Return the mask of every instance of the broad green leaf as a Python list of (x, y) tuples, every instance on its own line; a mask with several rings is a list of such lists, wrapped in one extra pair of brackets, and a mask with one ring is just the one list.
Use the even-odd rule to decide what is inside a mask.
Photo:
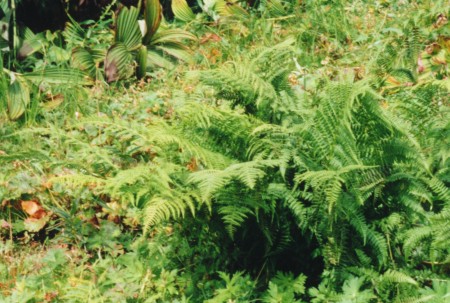
[(136, 60), (137, 60), (138, 66), (137, 64), (137, 69), (136, 74), (138, 78), (139, 79), (143, 78), (146, 74), (147, 62), (148, 52), (146, 47), (145, 46), (141, 46), (139, 49)]
[(22, 79), (17, 77), (13, 82), (9, 85), (7, 95), (7, 101), (8, 115), (11, 120), (14, 120), (18, 118), (24, 113), (26, 108), (30, 102), (30, 93), (29, 88), (26, 82)]
[(35, 218), (28, 218), (24, 220), (24, 229), (30, 232), (38, 232), (43, 229), (49, 220), (49, 217), (47, 216), (39, 219)]
[(85, 72), (75, 69), (55, 67), (48, 67), (43, 69), (23, 74), (23, 77), (30, 81), (37, 83), (44, 82), (50, 84), (66, 84), (87, 85), (91, 85), (92, 81)]
[(84, 40), (84, 38), (86, 34), (85, 30), (74, 20), (72, 19), (70, 23), (66, 23), (66, 26), (63, 32), (63, 35), (66, 41), (66, 42), (74, 44), (82, 44)]
[(195, 15), (192, 10), (187, 3), (186, 0), (172, 0), (171, 8), (176, 18), (180, 20), (181, 21), (187, 22), (191, 21), (195, 19)]
[(145, 1), (145, 5), (144, 18), (146, 23), (147, 29), (147, 31), (144, 37), (143, 43), (146, 44), (150, 43), (151, 39), (158, 29), (162, 19), (162, 8), (160, 4), (159, 0), (147, 0)]
[(169, 60), (165, 58), (156, 51), (152, 50), (149, 50), (148, 53), (147, 57), (148, 61), (148, 64), (165, 68), (170, 69), (174, 68), (174, 64)]
[(151, 41), (151, 45), (163, 43), (184, 40), (182, 39), (189, 40), (196, 40), (196, 36), (186, 31), (178, 29), (168, 29), (159, 32), (155, 34)]
[(107, 82), (111, 82), (126, 78), (133, 74), (133, 58), (132, 53), (128, 50), (124, 44), (120, 43), (115, 43), (108, 51), (105, 60), (105, 73)]
[(72, 53), (72, 63), (73, 67), (78, 68), (81, 70), (86, 71), (88, 72), (90, 76), (94, 76), (95, 74), (95, 64), (94, 59), (92, 55), (87, 49), (81, 48), (75, 48)]
[(249, 13), (236, 2), (221, 0), (217, 0), (216, 3), (215, 7), (219, 15), (226, 17), (248, 18), (249, 17)]
[(180, 43), (174, 43), (167, 43), (156, 47), (154, 48), (162, 51), (167, 54), (179, 60), (181, 60), (187, 62), (192, 62), (193, 58), (192, 53), (189, 51), (190, 50)]
[(40, 50), (44, 45), (48, 44), (48, 43), (42, 33), (35, 35), (30, 29), (26, 28), (25, 27), (24, 34), (24, 39), (18, 53), (18, 57), (20, 58), (24, 58)]
[(142, 35), (139, 27), (138, 20), (139, 10), (135, 7), (131, 6), (130, 8), (124, 7), (120, 12), (117, 19), (117, 26), (115, 40), (116, 42), (120, 42), (127, 47), (128, 50), (134, 50), (140, 47), (142, 38)]

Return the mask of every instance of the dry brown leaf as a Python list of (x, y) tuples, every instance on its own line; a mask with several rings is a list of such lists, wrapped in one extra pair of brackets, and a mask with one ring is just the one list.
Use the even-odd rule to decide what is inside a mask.
[(189, 171), (194, 172), (198, 170), (198, 163), (196, 159), (197, 158), (192, 157), (190, 161), (187, 165), (188, 166), (186, 166)]
[(386, 83), (387, 82), (391, 84), (396, 85), (396, 86), (401, 85), (401, 82), (399, 81), (395, 78), (391, 76), (390, 76), (386, 79)]
[(22, 208), (28, 215), (32, 216), (38, 211), (42, 208), (41, 207), (38, 202), (34, 201), (21, 201), (21, 206)]
[(200, 44), (203, 44), (209, 41), (218, 42), (220, 42), (222, 40), (221, 37), (213, 33), (208, 33), (204, 35), (200, 41)]
[(58, 297), (59, 294), (58, 291), (53, 291), (55, 292), (51, 292), (45, 293), (44, 300), (47, 302), (51, 302)]
[(36, 219), (40, 219), (46, 216), (48, 214), (47, 213), (38, 202), (30, 200), (31, 201), (21, 201), (21, 206), (23, 211), (24, 211), (32, 218)]

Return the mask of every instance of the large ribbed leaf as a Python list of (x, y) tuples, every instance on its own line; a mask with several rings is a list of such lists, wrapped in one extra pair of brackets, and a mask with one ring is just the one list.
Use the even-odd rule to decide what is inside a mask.
[(172, 2), (171, 7), (175, 17), (180, 20), (186, 22), (193, 21), (191, 20), (195, 19), (195, 15), (192, 10), (187, 3), (186, 0), (172, 0)]
[(118, 42), (111, 47), (108, 51), (105, 60), (105, 73), (107, 82), (118, 81), (116, 80), (127, 78), (133, 74), (133, 58), (132, 53), (128, 50), (124, 44)]
[(216, 3), (215, 8), (219, 14), (220, 15), (226, 17), (228, 17), (247, 18), (249, 17), (249, 13), (235, 1), (234, 2), (230, 0), (217, 0)]
[(83, 43), (84, 38), (86, 34), (86, 33), (82, 27), (74, 20), (73, 19), (71, 23), (66, 23), (66, 26), (62, 34), (63, 34), (64, 37), (66, 42), (74, 44), (79, 44)]
[(82, 48), (75, 48), (72, 52), (72, 63), (73, 67), (77, 68), (84, 71), (88, 72), (91, 77), (95, 76), (95, 65), (94, 58), (90, 52), (86, 49)]
[(123, 7), (118, 16), (117, 21), (115, 40), (117, 42), (121, 42), (129, 50), (134, 50), (140, 47), (142, 38), (142, 35), (139, 27), (138, 20), (139, 10), (135, 7), (131, 6), (129, 9), (127, 7)]
[(149, 64), (154, 65), (165, 68), (172, 69), (174, 66), (174, 64), (169, 60), (160, 55), (157, 51), (153, 51), (149, 50), (148, 53), (147, 57)]
[(94, 48), (89, 50), (90, 54), (91, 54), (93, 59), (95, 63), (98, 63), (103, 61), (106, 55), (106, 51), (102, 46), (99, 48)]
[(42, 33), (35, 35), (30, 29), (26, 28), (25, 29), (23, 35), (23, 41), (18, 53), (18, 57), (20, 58), (24, 58), (40, 50), (44, 45), (48, 43)]
[(162, 16), (162, 8), (160, 4), (159, 0), (146, 0), (145, 3), (144, 19), (145, 19), (147, 30), (146, 34), (145, 34), (143, 42), (147, 45), (149, 42), (150, 44), (151, 39), (158, 29), (161, 22)]
[(136, 57), (137, 63), (137, 67), (136, 74), (138, 79), (144, 78), (143, 77), (146, 75), (147, 61), (148, 52), (146, 47), (145, 46), (141, 46), (138, 51), (137, 58)]
[(170, 55), (170, 56), (183, 61), (191, 63), (193, 60), (192, 52), (184, 44), (175, 42), (170, 42), (172, 43), (167, 43), (159, 45), (154, 48), (161, 51), (166, 54)]
[(86, 73), (80, 70), (67, 68), (53, 67), (49, 67), (42, 69), (27, 73), (22, 75), (26, 79), (33, 82), (38, 83), (44, 82), (50, 84), (63, 84), (86, 85), (91, 85), (92, 81)]
[(170, 42), (185, 40), (196, 40), (196, 36), (186, 31), (179, 29), (168, 29), (159, 32), (155, 34), (151, 41), (151, 45)]
[(26, 82), (23, 79), (17, 78), (8, 86), (7, 97), (7, 103), (8, 115), (11, 120), (14, 120), (20, 117), (24, 113), (26, 108), (30, 102), (30, 93), (29, 88)]

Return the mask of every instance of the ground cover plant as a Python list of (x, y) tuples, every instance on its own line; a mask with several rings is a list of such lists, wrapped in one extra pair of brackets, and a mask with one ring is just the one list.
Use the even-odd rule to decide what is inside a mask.
[(411, 302), (445, 303), (450, 301), (450, 175), (449, 166), (450, 126), (450, 27), (447, 20), (450, 10), (447, 1), (280, 1), (239, 2), (221, 1), (106, 1), (95, 20), (76, 20), (69, 14), (77, 4), (67, 2), (64, 30), (36, 32), (22, 24), (15, 14), (15, 0), (0, 3), (0, 23), (4, 29), (0, 42), (0, 302), (316, 302)]

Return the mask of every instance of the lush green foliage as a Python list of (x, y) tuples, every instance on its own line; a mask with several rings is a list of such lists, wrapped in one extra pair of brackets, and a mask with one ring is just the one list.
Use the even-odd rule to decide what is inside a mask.
[[(97, 21), (78, 23), (72, 20), (62, 32), (33, 34), (25, 29), (16, 46), (11, 45), (11, 35), (5, 35), (0, 80), (0, 302), (337, 302), (448, 302), (450, 295), (450, 170), (450, 80), (449, 76), (450, 38), (445, 1), (275, 1), (262, 1), (254, 6), (224, 1), (201, 1), (194, 10), (183, 0), (172, 1), (174, 22), (163, 21), (159, 1), (148, 0), (116, 11), (113, 2)], [(139, 31), (139, 18), (143, 19), (148, 30)], [(3, 15), (11, 27), (11, 13)], [(12, 8), (3, 4), (2, 12)], [(17, 57), (17, 50), (27, 51)]]

